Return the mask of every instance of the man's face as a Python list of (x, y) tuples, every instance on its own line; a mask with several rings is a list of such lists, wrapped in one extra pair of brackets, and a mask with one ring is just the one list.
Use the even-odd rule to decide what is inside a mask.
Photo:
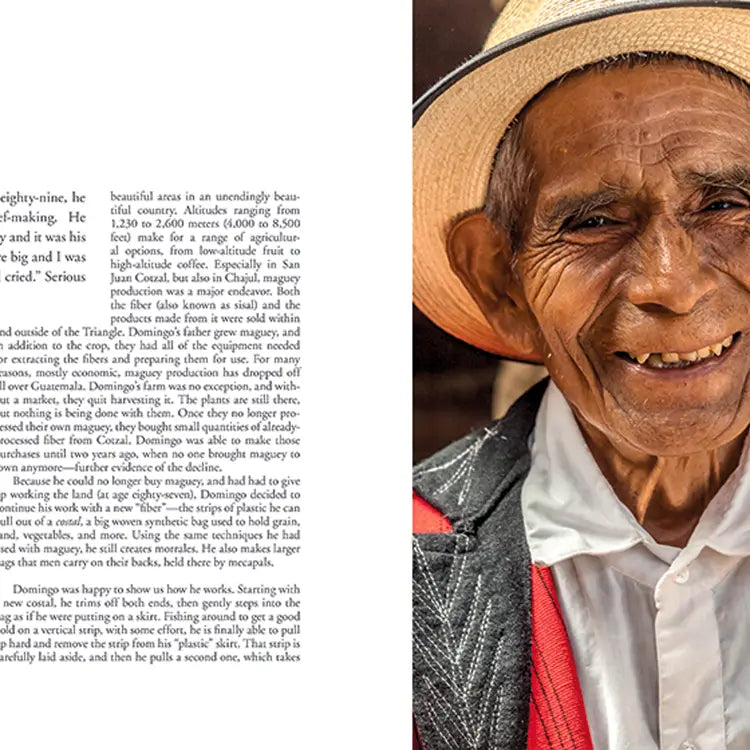
[(545, 360), (552, 376), (582, 420), (619, 442), (651, 454), (680, 455), (716, 447), (739, 435), (750, 422), (750, 135), (750, 99), (726, 82), (672, 62), (649, 66), (586, 72), (563, 81), (530, 107), (524, 121), (524, 138), (536, 171), (524, 222), (524, 236), (515, 267), (527, 303), (541, 330)]

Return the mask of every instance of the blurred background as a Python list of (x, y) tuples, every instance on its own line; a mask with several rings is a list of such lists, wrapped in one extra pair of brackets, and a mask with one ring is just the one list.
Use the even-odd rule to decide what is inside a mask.
[[(413, 450), (415, 463), (473, 429), (502, 414), (517, 396), (544, 374), (543, 369), (515, 363), (503, 363), (496, 357), (463, 343), (443, 332), (413, 307)], [(479, 52), (504, 0), (413, 0), (413, 95), (414, 101), (444, 76), (468, 58)]]

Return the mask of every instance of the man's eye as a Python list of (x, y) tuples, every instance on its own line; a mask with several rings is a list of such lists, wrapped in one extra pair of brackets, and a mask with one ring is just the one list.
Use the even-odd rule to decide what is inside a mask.
[(703, 211), (719, 211), (730, 210), (734, 208), (743, 207), (740, 203), (732, 201), (726, 200), (716, 200), (704, 207)]
[(594, 228), (599, 228), (611, 225), (615, 223), (609, 218), (602, 216), (593, 216), (582, 221), (570, 223), (569, 229), (576, 230)]

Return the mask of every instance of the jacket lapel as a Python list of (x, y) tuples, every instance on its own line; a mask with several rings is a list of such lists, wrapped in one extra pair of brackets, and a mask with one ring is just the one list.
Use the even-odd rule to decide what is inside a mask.
[(418, 731), (425, 750), (591, 750), (575, 669), (549, 572), (531, 567), (521, 511), (521, 487), (529, 469), (528, 439), (546, 382), (530, 390), (511, 410), (506, 418), (463, 438), (415, 469), (415, 520), (421, 533), (414, 536), (413, 593), (414, 657), (414, 710)]
[[(413, 620), (414, 712), (420, 736), (425, 750), (476, 750), (489, 749), (525, 750), (526, 744), (530, 683), (530, 609), (528, 572), (530, 565), (522, 534), (522, 522), (519, 503), (509, 502), (473, 535), (461, 532), (419, 534), (414, 537)], [(500, 526), (508, 530), (509, 538), (497, 533)], [(513, 528), (521, 531), (521, 537), (509, 531)]]

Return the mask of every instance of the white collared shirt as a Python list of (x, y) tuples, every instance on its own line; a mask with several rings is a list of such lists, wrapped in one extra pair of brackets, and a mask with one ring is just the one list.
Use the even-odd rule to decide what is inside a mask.
[(748, 750), (750, 743), (750, 472), (746, 471), (748, 440), (739, 467), (712, 499), (684, 550), (656, 543), (617, 498), (588, 449), (566, 400), (552, 383), (543, 398), (533, 434), (531, 470), (522, 488), (524, 523), (533, 562), (552, 569), (577, 668), (595, 750)]

